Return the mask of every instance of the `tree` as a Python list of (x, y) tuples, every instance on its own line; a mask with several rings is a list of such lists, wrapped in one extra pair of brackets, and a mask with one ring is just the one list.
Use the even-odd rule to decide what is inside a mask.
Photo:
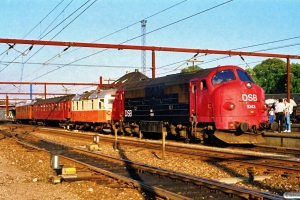
[[(181, 73), (185, 73), (189, 72), (202, 70), (202, 68), (197, 65), (193, 66), (195, 67), (191, 66), (190, 66), (181, 70)], [(194, 71), (193, 69), (194, 67)]]
[[(287, 91), (287, 83), (286, 62), (276, 58), (272, 58), (274, 59), (268, 59), (264, 60), (261, 64), (256, 65), (253, 69), (254, 75), (249, 69), (248, 73), (252, 75), (257, 84), (261, 86), (265, 91), (265, 93), (270, 94), (286, 93)], [(300, 64), (296, 64), (292, 63), (290, 66), (290, 70), (291, 80), (290, 84), (291, 92), (294, 93), (299, 93), (300, 91)]]
[(291, 66), (290, 72), (291, 78), (291, 84), (290, 82), (291, 86), (291, 93), (300, 93), (300, 64), (297, 63), (297, 64), (292, 63)]
[[(256, 65), (253, 69), (255, 73), (257, 84), (261, 86), (265, 91), (265, 93), (273, 94), (276, 93), (284, 93), (285, 89), (284, 84), (285, 83), (280, 81), (286, 74), (286, 66), (285, 62), (279, 59), (275, 58), (273, 59), (269, 59), (265, 60), (260, 64)], [(281, 84), (278, 83), (281, 82)]]

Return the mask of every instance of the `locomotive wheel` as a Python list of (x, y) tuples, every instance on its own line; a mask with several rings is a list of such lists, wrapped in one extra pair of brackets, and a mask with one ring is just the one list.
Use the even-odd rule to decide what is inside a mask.
[(207, 144), (212, 143), (212, 131), (207, 130), (203, 130), (202, 133), (203, 135), (201, 139), (200, 138), (200, 143), (203, 144)]
[(276, 131), (278, 130), (279, 126), (280, 125), (276, 122), (272, 122), (271, 126), (271, 130)]

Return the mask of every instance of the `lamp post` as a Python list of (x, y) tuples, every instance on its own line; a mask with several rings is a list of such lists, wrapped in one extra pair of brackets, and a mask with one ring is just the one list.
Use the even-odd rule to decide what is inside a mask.
[(188, 62), (192, 62), (193, 63), (192, 67), (192, 71), (194, 71), (194, 63), (197, 62), (205, 62), (202, 60), (190, 59), (186, 61)]

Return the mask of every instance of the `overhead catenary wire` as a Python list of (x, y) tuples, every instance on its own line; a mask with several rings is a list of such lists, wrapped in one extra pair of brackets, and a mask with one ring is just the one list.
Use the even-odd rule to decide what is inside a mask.
[[(70, 22), (61, 30), (54, 36), (49, 40), (52, 40), (67, 27), (73, 22), (82, 14), (92, 5), (98, 0), (96, 0), (93, 2), (86, 8), (80, 13)], [(66, 18), (68, 18), (76, 12), (81, 8), (88, 2), (90, 1), (90, 0), (88, 1), (81, 6), (75, 11)], [(37, 52), (28, 59), (24, 62), (26, 62), (31, 58), (36, 55), (39, 51), (45, 47), (46, 46), (42, 46)], [(36, 72), (40, 70), (42, 67), (40, 68), (39, 69), (34, 72)], [(33, 73), (34, 73), (33, 71), (32, 73), (27, 76), (29, 76)], [(63, 20), (60, 24), (64, 21), (66, 20)], [(54, 30), (53, 28), (51, 31)], [(47, 35), (49, 33), (48, 31)]]
[[(220, 4), (216, 5), (204, 10), (189, 16), (182, 19), (176, 21), (172, 23), (168, 24), (156, 29), (149, 32), (145, 33), (145, 35), (155, 32), (162, 29), (180, 22), (190, 18), (206, 12), (224, 5), (228, 3), (233, 1), (234, 0), (230, 0), (225, 2), (224, 2)], [(104, 51), (106, 50), (102, 50), (97, 52), (79, 59), (75, 60), (76, 61), (71, 62), (71, 64), (87, 58), (95, 55)], [(61, 68), (55, 69), (54, 69), (37, 77), (34, 79), (32, 80), (35, 80), (53, 72), (66, 66), (68, 66), (68, 64), (65, 65), (60, 67)], [(142, 36), (143, 35), (140, 35), (125, 41), (119, 44), (123, 44), (125, 43), (133, 40), (138, 38)]]
[[(83, 4), (72, 13), (66, 18), (61, 22), (60, 21), (59, 25), (63, 23), (63, 22), (69, 18), (79, 10), (86, 4), (91, 0), (89, 0)], [(39, 48), (36, 52), (25, 61), (25, 63), (38, 53), (42, 48), (43, 50), (44, 45), (43, 47)], [(52, 29), (45, 35), (42, 37), (44, 37), (54, 30), (57, 26), (58, 27), (58, 25)], [(20, 53), (20, 55), (16, 57), (13, 61), (14, 61), (20, 57), (21, 55)], [(55, 36), (50, 39), (50, 40), (54, 39), (54, 37), (58, 35), (57, 33)], [(76, 20), (78, 16), (82, 14), (80, 14), (75, 18)], [(67, 26), (66, 26), (62, 29), (64, 30)], [(0, 72), (2, 72), (4, 70), (3, 68)], [(96, 0), (92, 3), (93, 4)], [(9, 66), (4, 67), (6, 68)], [(70, 24), (69, 22), (68, 26)], [(62, 31), (61, 29), (60, 33)]]
[[(59, 23), (58, 25), (53, 28), (42, 37), (41, 38), (41, 39), (45, 37), (56, 28), (69, 18), (78, 11), (85, 5), (91, 0), (89, 0), (83, 4), (72, 13), (66, 18)], [(54, 36), (50, 39), (50, 41), (52, 40), (66, 28), (79, 17), (82, 13), (86, 11), (87, 9), (88, 8), (98, 0), (95, 0), (93, 3), (88, 6), (85, 10), (80, 13), (69, 23)], [(46, 46), (43, 46), (35, 52), (32, 56), (25, 61), (25, 63), (29, 60), (44, 48)]]
[[(0, 73), (7, 68), (10, 64), (11, 63), (15, 61), (18, 57), (16, 57), (13, 61), (8, 64), (2, 69), (1, 68)], [(20, 52), (22, 53), (18, 56), (22, 56), (20, 55), (25, 54), (25, 52), (29, 51), (28, 52), (32, 49), (33, 45), (31, 46), (23, 52)], [(27, 55), (29, 53), (26, 54)]]
[(31, 29), (23, 38), (23, 39), (27, 37), (38, 25), (42, 22), (56, 9), (64, 0), (63, 0), (55, 6), (44, 18)]
[[(40, 38), (42, 39), (44, 38), (50, 33), (64, 22), (73, 15), (87, 4), (90, 0), (88, 0), (73, 12), (66, 18), (63, 20), (53, 28)], [(69, 23), (68, 24), (68, 25), (64, 27), (61, 31), (51, 38), (51, 40), (55, 37), (71, 23), (76, 19), (84, 12), (92, 5), (98, 0), (96, 0), (93, 2), (78, 15)]]
[[(188, 0), (183, 0), (185, 1), (182, 1), (165, 9), (147, 17), (144, 19), (148, 19), (163, 12), (172, 8), (179, 5), (180, 4)], [(95, 42), (99, 40), (114, 34), (123, 30), (138, 23), (140, 23), (140, 20), (128, 26), (126, 26), (126, 27), (112, 33), (101, 38), (97, 40), (95, 40)], [(54, 56), (53, 59), (57, 58), (58, 54), (57, 56)], [(72, 64), (68, 64), (71, 66), (72, 66)], [(130, 67), (133, 68), (137, 68), (135, 67)], [(26, 62), (27, 64), (28, 59)], [(49, 65), (49, 64), (50, 63), (46, 64)], [(38, 68), (37, 72), (39, 70)], [(117, 65), (116, 67), (118, 68)], [(123, 67), (118, 67), (121, 68)], [(111, 65), (110, 67), (112, 67)]]
[[(54, 10), (58, 8), (58, 6), (65, 0), (63, 0), (57, 4), (45, 17), (30, 30), (23, 38), (23, 39), (27, 37), (35, 28), (49, 16)], [(19, 58), (23, 53), (23, 56), (26, 51), (23, 51), (25, 52), (19, 54), (13, 61), (14, 61)], [(10, 64), (9, 63), (6, 67), (1, 70), (0, 71), (1, 72), (7, 68)], [(29, 52), (31, 50), (33, 46), (32, 44), (32, 47), (28, 48)], [(5, 52), (8, 53), (8, 51)], [(9, 49), (11, 49), (10, 47)]]
[[(103, 39), (110, 36), (115, 34), (121, 31), (128, 29), (128, 28), (137, 24), (140, 24), (141, 20), (138, 21), (133, 23), (116, 31), (115, 31), (100, 38), (93, 41), (92, 43), (94, 43)], [(183, 3), (184, 2), (188, 1), (187, 0), (183, 0), (185, 1), (182, 1), (176, 4), (166, 8), (160, 11), (145, 18), (143, 19), (149, 19), (168, 10)], [(63, 54), (67, 54), (75, 51), (81, 48), (76, 48), (71, 51), (66, 52)]]
[[(300, 38), (300, 36), (295, 36), (297, 37), (293, 37), (285, 39), (277, 40), (269, 42), (262, 43), (249, 46), (241, 47), (233, 49), (231, 49), (231, 51), (234, 50), (242, 49), (252, 47), (262, 46), (263, 45), (275, 43), (289, 40), (294, 39)], [(253, 51), (254, 52), (260, 52), (272, 50), (283, 48), (292, 47), (292, 46), (296, 46), (300, 45), (300, 43), (293, 43), (295, 44), (284, 45), (270, 48), (266, 49)], [(202, 65), (210, 63), (224, 59), (231, 57), (231, 56), (227, 55), (229, 56), (224, 56), (207, 60), (201, 64), (199, 65)], [(186, 61), (184, 60), (181, 61), (159, 67), (159, 69), (160, 69), (177, 64)], [(157, 74), (157, 75), (161, 75), (169, 73), (173, 71), (174, 70), (170, 68), (169, 71), (166, 71), (162, 73)], [(247, 67), (251, 67), (245, 62), (244, 60), (244, 65), (245, 63)], [(202, 55), (196, 58), (202, 57), (207, 55)], [(256, 62), (250, 62), (253, 63), (258, 63)]]
[[(136, 66), (120, 66), (104, 65), (88, 64), (69, 64), (69, 66), (75, 66), (86, 67), (103, 68), (132, 68), (136, 69), (138, 67)], [(7, 65), (7, 63), (18, 64), (23, 65), (23, 62), (16, 62), (4, 61), (0, 61), (0, 64), (5, 65)], [(47, 63), (48, 66), (59, 66), (64, 65), (64, 63)], [(28, 62), (25, 64), (36, 65), (43, 65), (43, 63), (39, 62)]]
[(57, 57), (60, 57), (61, 53), (62, 53), (66, 51), (71, 47), (69, 46), (66, 48), (62, 50), (64, 51), (62, 51), (48, 60), (42, 64), (45, 65), (49, 62)]
[[(186, 1), (187, 0), (183, 1), (182, 1), (174, 5), (163, 10), (148, 17), (149, 18), (154, 16), (169, 9), (178, 5)], [(137, 22), (135, 23), (138, 23), (140, 22), (140, 20)], [(121, 31), (121, 30), (117, 31), (114, 33)], [(108, 37), (109, 35), (105, 36)], [(128, 28), (128, 27), (129, 26), (125, 27)], [(27, 59), (26, 63), (28, 61)], [(133, 23), (132, 25), (134, 25)], [(109, 34), (111, 35), (113, 34)], [(135, 68), (134, 66), (133, 68)]]
[(39, 38), (42, 39), (41, 37), (46, 31), (58, 18), (70, 5), (73, 1), (73, 0), (69, 2), (63, 9), (52, 21), (45, 29), (40, 35)]
[[(54, 36), (51, 40), (55, 37), (63, 30), (68, 26), (76, 19), (84, 12), (92, 5), (98, 0), (96, 0), (90, 4), (87, 8), (78, 15), (67, 25), (58, 33)], [(34, 54), (24, 62), (24, 64), (40, 51), (43, 47), (41, 48)], [(78, 11), (81, 8), (88, 2), (91, 0), (89, 0), (81, 6), (74, 12), (70, 15), (69, 16), (68, 18), (74, 13)], [(9, 64), (5, 66), (0, 72), (1, 72), (7, 68), (10, 64)], [(16, 57), (13, 61), (14, 61), (22, 55), (21, 53), (20, 55)], [(51, 31), (54, 30), (53, 28)], [(26, 75), (25, 79), (27, 77)], [(47, 33), (48, 34), (50, 31)], [(24, 70), (24, 67), (23, 68)]]
[[(254, 45), (250, 46), (247, 47), (253, 47)], [(245, 47), (240, 47), (243, 48), (247, 48)], [(225, 56), (224, 58), (226, 58)], [(222, 57), (221, 59), (223, 59)], [(218, 60), (220, 60), (219, 58)], [(213, 62), (212, 60), (211, 62)], [(205, 63), (207, 63), (206, 61)], [(72, 65), (71, 63), (70, 65)], [(160, 68), (162, 68), (161, 66)], [(266, 43), (265, 42), (265, 44), (266, 44)], [(278, 48), (279, 48), (279, 47), (278, 46)]]

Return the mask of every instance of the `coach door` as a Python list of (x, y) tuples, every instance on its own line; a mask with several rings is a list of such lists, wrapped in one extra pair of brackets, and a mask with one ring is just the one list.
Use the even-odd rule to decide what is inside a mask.
[(197, 93), (198, 89), (197, 82), (195, 81), (191, 81), (190, 84), (189, 92), (190, 94), (190, 118), (191, 116), (190, 120), (192, 121), (197, 119)]

